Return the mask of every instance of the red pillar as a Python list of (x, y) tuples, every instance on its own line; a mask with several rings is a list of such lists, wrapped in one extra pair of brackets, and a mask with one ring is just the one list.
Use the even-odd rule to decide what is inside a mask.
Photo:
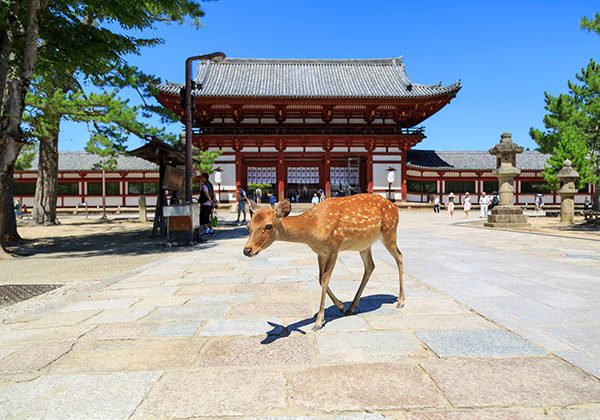
[(235, 177), (236, 195), (237, 193), (237, 187), (242, 184), (243, 179), (242, 166), (242, 161), (241, 152), (240, 148), (235, 147), (235, 166), (236, 170)]
[(282, 201), (285, 197), (285, 183), (286, 173), (284, 163), (284, 157), (283, 152), (281, 149), (278, 153), (278, 161), (276, 173), (277, 179), (277, 191), (278, 201)]
[(368, 193), (373, 193), (373, 152), (371, 148), (368, 150), (367, 157), (367, 176), (368, 184), (367, 189)]
[(324, 169), (323, 167), (324, 175), (323, 173), (325, 196), (327, 197), (331, 197), (331, 179), (330, 181), (331, 167), (330, 156), (329, 152), (326, 152), (325, 156)]
[(401, 200), (405, 202), (406, 200), (407, 202), (407, 171), (406, 167), (407, 157), (407, 151), (403, 149), (402, 153), (401, 172)]

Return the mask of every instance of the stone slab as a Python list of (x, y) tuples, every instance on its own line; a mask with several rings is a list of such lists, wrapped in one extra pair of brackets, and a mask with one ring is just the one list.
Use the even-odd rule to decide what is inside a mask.
[(549, 420), (549, 416), (546, 415), (543, 410), (539, 409), (511, 408), (496, 408), (494, 409), (471, 409), (449, 410), (438, 410), (416, 411), (411, 411), (406, 414), (406, 420), (504, 420), (508, 419), (513, 420)]
[(272, 318), (270, 319), (264, 319), (260, 320), (256, 319), (250, 320), (246, 319), (228, 320), (209, 320), (200, 330), (198, 335), (202, 336), (267, 336), (267, 334), (279, 335), (284, 328), (279, 318)]
[(457, 408), (464, 407), (509, 406), (514, 405), (535, 407), (560, 406), (600, 402), (600, 381), (580, 369), (560, 360), (549, 357), (513, 357), (509, 358), (454, 358), (425, 361), (421, 363), (450, 401)]
[(556, 410), (557, 417), (561, 420), (596, 420), (600, 419), (600, 405), (592, 405), (594, 406), (573, 407)]
[(136, 340), (86, 341), (77, 343), (72, 351), (52, 365), (51, 371), (55, 373), (76, 372), (92, 372), (156, 370), (183, 368), (190, 368), (196, 360), (204, 341), (200, 339), (189, 340), (175, 339), (157, 339), (155, 340)]
[(471, 311), (466, 307), (447, 298), (445, 299), (407, 299), (405, 306), (397, 311), (403, 314), (446, 314), (467, 313)]
[(94, 316), (85, 320), (84, 323), (89, 324), (115, 323), (126, 322), (132, 322), (142, 318), (154, 309), (150, 307), (128, 307), (130, 308), (112, 309), (105, 310)]
[(202, 350), (197, 365), (204, 367), (227, 367), (231, 366), (240, 367), (267, 366), (271, 367), (282, 366), (310, 365), (314, 360), (313, 354), (316, 353), (311, 345), (311, 341), (308, 336), (291, 335), (272, 340), (267, 340), (263, 337), (233, 337), (210, 340)]
[(237, 371), (209, 370), (195, 371), (167, 372), (155, 386), (136, 412), (134, 418), (138, 419), (155, 418), (175, 418), (256, 415), (263, 415), (275, 410), (283, 409), (286, 404), (286, 382), (282, 374), (278, 372), (243, 370)]
[(342, 332), (331, 334), (318, 332), (316, 336), (320, 358), (323, 363), (370, 363), (398, 361), (410, 356), (425, 355), (426, 351), (419, 343), (405, 332), (394, 332), (380, 331), (378, 332)]
[(423, 407), (444, 407), (445, 402), (441, 395), (437, 392), (431, 380), (416, 365), (408, 364), (356, 364), (352, 365), (323, 366), (298, 372), (292, 374), (293, 396), (295, 404), (302, 408), (309, 410), (329, 412), (368, 410), (391, 410)]
[(0, 388), (0, 418), (19, 418), (106, 419), (128, 418), (149, 391), (153, 384), (160, 376), (160, 372), (132, 372), (128, 373), (116, 373), (108, 375), (65, 375), (43, 376), (31, 381), (13, 384)]
[(230, 306), (226, 304), (196, 305), (191, 305), (187, 304), (184, 306), (178, 306), (160, 307), (151, 312), (145, 319), (148, 320), (207, 320), (224, 317), (229, 310)]
[(318, 302), (311, 303), (305, 302), (298, 302), (294, 303), (290, 302), (248, 302), (233, 306), (228, 315), (229, 318), (251, 318), (256, 317), (261, 318), (273, 316), (274, 317), (311, 317), (318, 309)]
[(178, 291), (179, 287), (151, 287), (147, 285), (142, 286), (138, 288), (115, 290), (110, 290), (106, 289), (96, 294), (92, 295), (92, 299), (111, 299), (126, 298), (159, 297), (164, 297), (172, 295)]
[(111, 299), (101, 300), (88, 300), (66, 306), (58, 311), (61, 312), (80, 311), (99, 310), (119, 308), (124, 308), (128, 307), (137, 302), (138, 298), (134, 297), (132, 298), (128, 298)]
[(411, 330), (415, 331), (445, 329), (446, 330), (483, 329), (491, 329), (498, 328), (498, 326), (475, 313), (455, 314), (404, 314), (400, 312), (391, 316), (367, 315), (365, 318), (372, 328), (380, 330)]
[(74, 326), (65, 326), (34, 329), (24, 329), (20, 328), (12, 330), (0, 335), (0, 342), (4, 344), (19, 344), (21, 343), (33, 345), (37, 343), (42, 343), (50, 341), (69, 341), (73, 342), (81, 336), (94, 328), (94, 325), (83, 325), (79, 324)]
[(149, 331), (149, 335), (157, 337), (190, 337), (195, 335), (199, 328), (203, 323), (203, 321), (182, 320), (180, 321), (171, 321), (160, 323)]
[(521, 338), (507, 331), (496, 329), (492, 330), (470, 330), (448, 331), (443, 330), (421, 331), (416, 333), (417, 337), (424, 341), (426, 345), (440, 357), (465, 356), (505, 356), (528, 355), (543, 355), (547, 353), (543, 350), (534, 346)]
[(152, 308), (166, 306), (179, 306), (184, 304), (190, 300), (190, 296), (166, 296), (164, 297), (146, 297), (139, 300), (138, 302), (131, 306), (131, 308), (149, 307)]
[(99, 324), (80, 338), (79, 341), (100, 340), (133, 340), (147, 336), (150, 329), (158, 325), (158, 323), (140, 322), (115, 322), (117, 323), (103, 324)]
[(216, 295), (210, 296), (197, 296), (190, 299), (189, 304), (202, 304), (225, 303), (237, 303), (248, 302), (256, 299), (256, 295), (252, 293), (229, 293), (227, 294)]
[(22, 326), (24, 328), (33, 328), (37, 329), (48, 328), (63, 326), (73, 326), (95, 315), (101, 311), (96, 309), (94, 310), (87, 310), (67, 312), (62, 312), (53, 313), (43, 316), (31, 322), (29, 322)]
[(8, 374), (30, 372), (37, 371), (51, 363), (69, 351), (73, 344), (71, 341), (63, 341), (61, 342), (51, 342), (39, 343), (39, 345), (29, 345), (8, 355), (0, 360), (0, 374)]

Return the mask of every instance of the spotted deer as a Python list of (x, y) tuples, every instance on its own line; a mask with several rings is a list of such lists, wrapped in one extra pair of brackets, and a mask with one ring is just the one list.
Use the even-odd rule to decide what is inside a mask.
[[(375, 267), (370, 246), (379, 238), (395, 260), (399, 271), (399, 294), (397, 307), (404, 307), (403, 272), (403, 257), (397, 245), (398, 210), (390, 201), (379, 195), (373, 194), (359, 194), (348, 197), (327, 199), (300, 215), (287, 217), (291, 211), (291, 203), (287, 199), (280, 202), (276, 209), (264, 208), (249, 200), (254, 215), (248, 224), (249, 238), (243, 250), (244, 256), (253, 257), (276, 241), (305, 243), (317, 254), (319, 267), (319, 280), (321, 287), (321, 295), (320, 306), (313, 329), (318, 330), (324, 325), (325, 294), (329, 296), (337, 308), (346, 315), (353, 314), (357, 307), (362, 293)], [(333, 293), (329, 287), (329, 281), (340, 251), (359, 251), (365, 268), (362, 280), (350, 307), (344, 313), (344, 305)]]

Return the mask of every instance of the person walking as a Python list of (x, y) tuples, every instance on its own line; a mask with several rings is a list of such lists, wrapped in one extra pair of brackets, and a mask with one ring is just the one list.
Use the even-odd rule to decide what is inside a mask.
[(314, 193), (314, 194), (311, 201), (312, 205), (314, 206), (319, 203), (319, 198), (317, 194), (318, 193)]
[(200, 223), (204, 228), (204, 235), (210, 235), (215, 234), (211, 224), (211, 215), (213, 207), (213, 199), (210, 194), (210, 190), (207, 184), (206, 178), (202, 175), (200, 178), (201, 189), (199, 198), (200, 208)]
[(471, 201), (471, 197), (469, 192), (466, 192), (465, 195), (463, 206), (465, 217), (468, 218), (471, 210), (472, 205)]
[(488, 214), (489, 197), (487, 196), (485, 192), (482, 192), (479, 200), (480, 208), (480, 218), (485, 218), (483, 219), (487, 220)]
[(455, 209), (455, 205), (454, 201), (455, 195), (451, 192), (448, 197), (448, 201), (447, 210), (448, 218), (451, 219), (453, 218), (454, 210)]
[(437, 196), (434, 198), (433, 205), (433, 209), (434, 213), (440, 213), (440, 200), (439, 196)]
[[(246, 222), (246, 201), (247, 195), (246, 193), (241, 186), (242, 185), (238, 185), (237, 189), (237, 193), (236, 197), (237, 201), (237, 218), (236, 223), (239, 225)], [(243, 221), (240, 221), (240, 215), (243, 214)]]

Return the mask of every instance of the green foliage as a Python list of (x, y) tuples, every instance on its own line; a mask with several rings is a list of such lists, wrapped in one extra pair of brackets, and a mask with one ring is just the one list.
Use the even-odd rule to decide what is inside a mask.
[(31, 144), (27, 144), (21, 148), (19, 155), (15, 164), (15, 170), (22, 171), (31, 169), (31, 165), (36, 155), (35, 146)]
[(588, 19), (587, 17), (583, 17), (580, 21), (580, 27), (589, 31), (594, 32), (595, 32), (600, 35), (600, 13), (595, 13), (593, 19)]
[[(568, 81), (569, 92), (555, 97), (545, 92), (545, 108), (548, 112), (544, 118), (545, 131), (531, 128), (530, 135), (538, 143), (540, 151), (552, 154), (548, 167), (544, 172), (545, 179), (556, 187), (556, 173), (563, 167), (563, 161), (567, 158), (573, 162), (573, 167), (580, 175), (580, 186), (585, 182), (596, 183), (600, 180), (600, 65), (592, 59), (576, 76), (576, 82)], [(596, 13), (593, 20), (585, 18), (581, 20), (581, 27), (600, 34), (600, 14)]]
[(248, 183), (248, 188), (249, 192), (255, 191), (256, 189), (260, 189), (264, 192), (263, 193), (269, 190), (273, 187), (273, 185), (269, 183)]
[(196, 149), (195, 148), (193, 158), (197, 163), (196, 165), (199, 172), (203, 173), (205, 172), (210, 174), (214, 172), (214, 167), (213, 169), (214, 162), (222, 153), (220, 150), (216, 151), (207, 150), (203, 151)]
[(568, 159), (572, 162), (572, 167), (579, 173), (578, 188), (583, 188), (585, 184), (595, 179), (591, 166), (589, 165), (588, 150), (585, 142), (579, 134), (574, 130), (570, 128), (566, 128), (562, 133), (560, 139), (548, 161), (548, 166), (543, 172), (544, 178), (549, 185), (551, 189), (556, 190), (560, 187), (560, 181), (556, 174), (564, 167), (564, 161)]

